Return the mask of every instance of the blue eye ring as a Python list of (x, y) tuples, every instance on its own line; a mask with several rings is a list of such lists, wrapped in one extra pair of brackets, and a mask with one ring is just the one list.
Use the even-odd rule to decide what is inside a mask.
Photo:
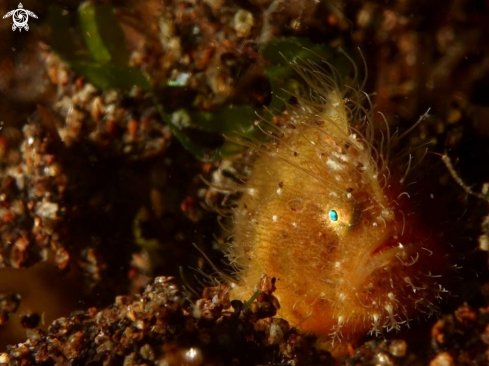
[(330, 220), (336, 222), (338, 219), (338, 215), (337, 211), (333, 210), (330, 210), (329, 212), (329, 216)]

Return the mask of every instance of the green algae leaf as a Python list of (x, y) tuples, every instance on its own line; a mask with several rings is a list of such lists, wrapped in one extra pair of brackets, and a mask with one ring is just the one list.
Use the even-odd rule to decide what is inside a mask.
[(66, 61), (88, 59), (88, 53), (83, 49), (83, 45), (76, 42), (73, 32), (73, 26), (71, 22), (71, 17), (68, 11), (57, 5), (50, 5), (48, 12), (48, 23), (51, 29), (49, 39), (50, 46), (58, 55)]
[(163, 111), (162, 105), (157, 105), (163, 119), (170, 127), (174, 136), (178, 139), (181, 144), (198, 159), (205, 162), (213, 162), (238, 154), (247, 148), (244, 145), (233, 140), (233, 136), (237, 135), (241, 138), (246, 137), (251, 137), (257, 131), (254, 127), (254, 122), (257, 117), (254, 109), (250, 107), (229, 107), (211, 112), (190, 111), (183, 109), (178, 110), (170, 114)]
[(291, 64), (306, 65), (318, 64), (320, 68), (324, 59), (337, 70), (339, 75), (346, 75), (351, 72), (351, 63), (337, 48), (324, 45), (313, 44), (311, 40), (305, 38), (289, 37), (285, 38), (279, 38), (269, 42), (262, 47), (260, 53), (266, 60), (265, 72), (270, 82), (272, 94), (272, 99), (268, 109), (272, 114), (280, 114), (286, 104), (294, 94), (300, 94), (299, 89), (298, 75)]
[[(174, 112), (168, 122), (174, 132), (176, 129), (179, 133), (174, 135), (179, 139), (183, 146), (190, 150), (196, 157), (203, 161), (211, 162), (235, 155), (243, 151), (246, 147), (241, 144), (232, 141), (232, 137), (237, 134), (241, 137), (246, 136), (251, 136), (255, 131), (254, 122), (257, 117), (254, 108), (241, 106), (239, 107), (229, 107), (211, 112), (204, 112), (180, 110)], [(226, 134), (231, 139), (225, 139)], [(180, 137), (185, 134), (185, 138)]]
[(109, 64), (103, 64), (87, 61), (76, 61), (69, 63), (73, 70), (87, 78), (87, 80), (101, 90), (114, 89), (119, 89), (128, 90), (134, 86), (137, 86), (146, 91), (150, 91), (151, 89), (150, 83), (148, 77), (139, 69), (133, 68), (126, 66), (120, 66)]
[(80, 28), (90, 55), (93, 60), (100, 63), (109, 63), (121, 66), (127, 65), (129, 60), (129, 53), (126, 46), (124, 34), (112, 6), (100, 4), (96, 5), (89, 2), (82, 3), (78, 10)]
[[(141, 70), (127, 66), (129, 54), (126, 48), (124, 35), (112, 7), (107, 5), (96, 5), (86, 2), (80, 6), (78, 12), (80, 30), (73, 26), (74, 20), (67, 11), (56, 5), (49, 6), (49, 23), (51, 27), (50, 43), (54, 51), (69, 64), (74, 71), (83, 76), (91, 83), (101, 90), (114, 89), (128, 90), (136, 85), (146, 91), (151, 91), (150, 80)], [(85, 44), (78, 42), (80, 38), (73, 31), (82, 32)]]
[[(260, 52), (266, 61), (265, 71), (271, 86), (272, 99), (268, 108), (272, 115), (281, 113), (281, 112), (294, 93), (297, 94), (299, 83), (294, 79), (296, 73), (290, 63), (296, 62), (305, 58), (312, 61), (319, 61), (321, 57), (316, 52), (317, 45), (312, 44), (311, 40), (291, 37), (286, 38), (280, 38), (267, 43)], [(326, 50), (322, 53), (326, 56)]]
[[(328, 60), (334, 58), (337, 52), (337, 48), (324, 45), (315, 44), (310, 40), (306, 38), (290, 37), (276, 38), (264, 45), (260, 51), (260, 54), (268, 61), (271, 66), (271, 70), (277, 71), (277, 67), (282, 67), (286, 66), (290, 69), (289, 63), (298, 61), (302, 59), (317, 63), (323, 59)], [(282, 69), (282, 76), (293, 74), (293, 70), (287, 71)]]
[(253, 128), (253, 123), (256, 118), (255, 108), (243, 106), (231, 106), (210, 112), (206, 111), (202, 112), (192, 111), (188, 111), (184, 109), (180, 109), (173, 113), (173, 118), (174, 124), (180, 126), (191, 125), (203, 131), (225, 134), (237, 132), (244, 134), (249, 133)]

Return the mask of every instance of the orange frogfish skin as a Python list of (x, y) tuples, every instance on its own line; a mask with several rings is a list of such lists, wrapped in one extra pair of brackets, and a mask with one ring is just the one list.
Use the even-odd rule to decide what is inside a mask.
[(256, 156), (251, 166), (252, 172), (240, 189), (242, 193), (232, 213), (233, 225), (228, 257), (238, 270), (232, 294), (236, 298), (249, 299), (263, 274), (276, 278), (276, 295), (281, 307), (278, 314), (300, 330), (335, 339), (355, 339), (369, 332), (376, 333), (398, 328), (415, 316), (417, 312), (430, 313), (436, 310), (436, 299), (446, 291), (440, 283), (437, 267), (441, 267), (441, 253), (434, 239), (419, 225), (418, 216), (412, 212), (409, 195), (403, 189), (401, 182), (403, 174), (389, 160), (389, 142), (375, 141), (372, 114), (361, 107), (361, 90), (343, 86), (329, 64), (325, 63), (330, 72), (316, 65), (292, 65), (306, 82), (311, 92), (299, 99), (298, 106), (289, 106), (279, 125), (265, 124), (261, 128), (270, 138), (266, 144), (254, 143), (252, 150)]

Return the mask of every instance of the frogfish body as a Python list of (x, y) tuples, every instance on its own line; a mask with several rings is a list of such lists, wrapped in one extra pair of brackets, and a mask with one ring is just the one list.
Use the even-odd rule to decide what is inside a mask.
[(303, 331), (337, 339), (358, 337), (369, 332), (376, 333), (397, 328), (410, 320), (417, 311), (432, 312), (436, 308), (435, 301), (445, 290), (439, 283), (436, 269), (439, 253), (434, 239), (419, 225), (418, 216), (412, 212), (409, 195), (403, 191), (400, 177), (404, 175), (389, 162), (389, 143), (375, 140), (371, 112), (365, 112), (358, 99), (361, 93), (358, 89), (345, 86), (324, 69), (316, 66), (299, 66), (294, 66), (305, 80), (310, 90), (307, 97), (300, 97), (298, 105), (289, 107), (278, 125), (265, 124), (262, 129), (270, 138), (268, 143), (255, 143), (252, 148), (255, 155), (251, 173), (241, 189), (242, 193), (233, 211), (232, 242), (227, 256), (238, 269), (236, 283), (232, 291), (235, 298), (249, 299), (263, 274), (276, 278), (276, 296), (280, 303), (279, 315)]

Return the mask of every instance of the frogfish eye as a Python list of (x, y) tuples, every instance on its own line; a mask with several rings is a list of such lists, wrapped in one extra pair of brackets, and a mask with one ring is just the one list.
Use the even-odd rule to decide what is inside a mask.
[(330, 220), (336, 222), (338, 219), (338, 215), (337, 211), (333, 210), (330, 210), (329, 212), (329, 216)]

